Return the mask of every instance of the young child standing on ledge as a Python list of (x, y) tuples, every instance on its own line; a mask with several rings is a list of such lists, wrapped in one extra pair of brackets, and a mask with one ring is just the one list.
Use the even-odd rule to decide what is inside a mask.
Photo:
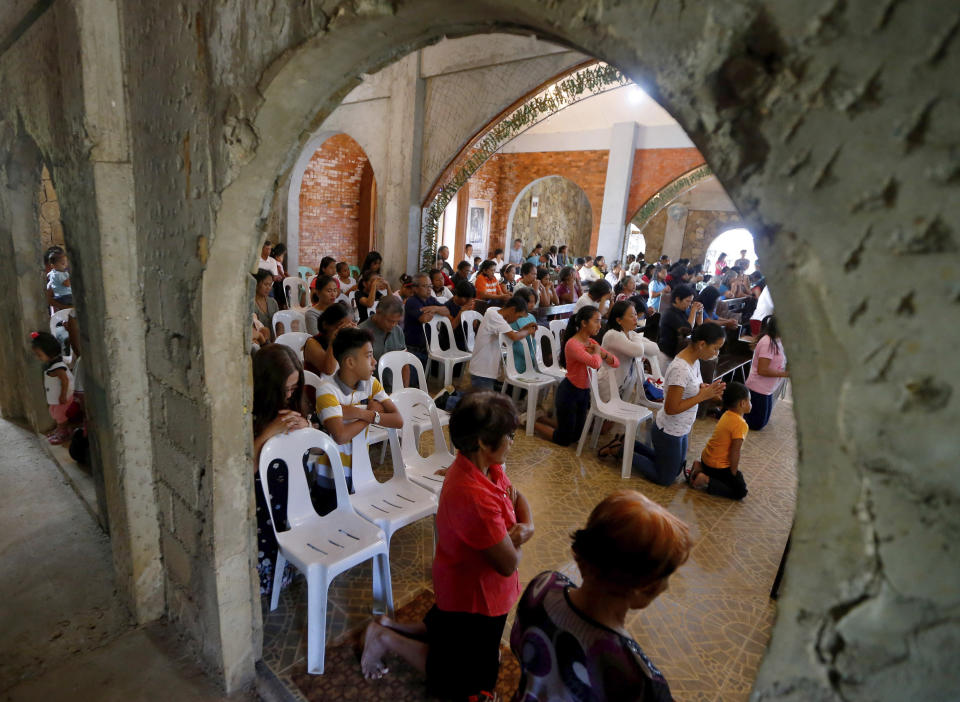
[(62, 349), (60, 343), (48, 332), (32, 332), (31, 337), (31, 348), (35, 356), (44, 363), (44, 383), (50, 414), (57, 423), (56, 431), (48, 435), (48, 441), (54, 445), (59, 445), (69, 438), (68, 422), (69, 418), (69, 410), (74, 398), (73, 392), (74, 386), (73, 376), (69, 368), (62, 359)]
[(744, 384), (737, 382), (732, 382), (727, 384), (722, 397), (724, 412), (717, 424), (711, 437), (704, 449), (700, 461), (695, 461), (688, 477), (689, 482), (694, 488), (703, 490), (710, 494), (737, 500), (743, 499), (748, 491), (742, 473), (739, 469), (742, 445), (748, 432), (748, 425), (743, 415), (751, 410), (750, 392)]

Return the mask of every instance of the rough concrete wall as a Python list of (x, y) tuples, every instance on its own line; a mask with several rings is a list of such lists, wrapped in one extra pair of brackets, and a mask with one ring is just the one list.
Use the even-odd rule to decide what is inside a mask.
[[(945, 0), (810, 4), (761, 2), (576, 4), (529, 0), (451, 3), (428, 0), (342, 4), (220, 3), (206, 33), (190, 24), (205, 5), (145, 6), (127, 1), (127, 26), (151, 26), (151, 41), (128, 42), (133, 78), (162, 64), (168, 71), (164, 80), (136, 81), (136, 89), (154, 91), (139, 111), (141, 130), (177, 131), (179, 111), (208, 127), (212, 189), (199, 194), (217, 218), (203, 285), (203, 361), (213, 437), (210, 470), (219, 477), (212, 506), (217, 546), (213, 563), (204, 563), (197, 596), (202, 620), (220, 607), (237, 634), (215, 653), (229, 683), (249, 674), (249, 656), (228, 646), (247, 637), (257, 617), (230, 576), (239, 579), (242, 548), (251, 549), (249, 447), (235, 444), (250, 424), (242, 409), (250, 400), (242, 353), (246, 304), (241, 274), (253, 264), (260, 225), (274, 186), (311, 130), (353, 83), (346, 77), (376, 67), (440, 35), (509, 27), (531, 28), (614, 62), (645, 82), (684, 126), (749, 222), (769, 271), (791, 359), (801, 444), (799, 509), (777, 629), (754, 696), (760, 699), (942, 699), (954, 696), (950, 640), (955, 640), (957, 497), (954, 472), (958, 413), (953, 391), (954, 362), (942, 349), (957, 346), (958, 325), (941, 323), (957, 296), (958, 173), (955, 77), (959, 70), (955, 5)], [(150, 228), (188, 230), (183, 251), (196, 235), (181, 203), (182, 174), (141, 169), (159, 188), (145, 188)], [(197, 56), (210, 63), (208, 95), (202, 82), (169, 80)], [(925, 282), (899, 296), (869, 296), (867, 292), (893, 278)], [(173, 160), (181, 142), (167, 137), (150, 156)], [(937, 344), (923, 344), (933, 323), (942, 331)], [(301, 45), (299, 38), (322, 27), (326, 33)], [(163, 270), (184, 262), (167, 256)]]
[[(581, 255), (588, 250), (592, 226), (592, 211), (591, 204), (585, 193), (574, 183), (562, 177), (547, 177), (537, 182), (519, 198), (512, 222), (512, 231), (508, 233), (505, 240), (522, 239), (524, 251), (529, 252), (538, 242), (547, 250), (552, 245), (567, 245), (570, 255)], [(539, 197), (538, 216), (531, 219), (531, 203), (534, 196)]]
[(370, 164), (361, 146), (345, 133), (330, 138), (314, 155), (303, 177), (300, 196), (300, 252), (299, 265), (309, 266), (316, 271), (323, 256), (330, 256), (353, 265), (361, 265), (358, 259), (359, 243), (361, 181), (364, 170)]
[(742, 221), (737, 213), (721, 211), (690, 210), (685, 227), (681, 252), (681, 256), (689, 259), (694, 264), (703, 263), (706, 252), (716, 237), (724, 231), (743, 225)]

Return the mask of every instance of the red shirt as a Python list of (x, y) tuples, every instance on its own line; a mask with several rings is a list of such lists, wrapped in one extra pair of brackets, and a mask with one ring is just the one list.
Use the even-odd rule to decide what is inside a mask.
[(432, 571), (437, 607), (443, 611), (476, 613), (488, 616), (500, 616), (510, 611), (520, 594), (519, 573), (515, 572), (505, 577), (496, 572), (482, 552), (502, 541), (517, 520), (509, 494), (511, 484), (500, 465), (491, 466), (487, 478), (463, 453), (459, 453), (446, 474), (440, 498), (436, 520), (438, 538)]

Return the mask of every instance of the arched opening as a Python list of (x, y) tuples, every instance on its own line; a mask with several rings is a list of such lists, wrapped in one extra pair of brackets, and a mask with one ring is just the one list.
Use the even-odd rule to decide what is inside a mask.
[(754, 238), (750, 231), (741, 227), (725, 230), (713, 240), (707, 249), (704, 260), (704, 270), (713, 273), (720, 255), (725, 254), (724, 264), (728, 267), (739, 266), (744, 273), (751, 273), (758, 269), (756, 252), (754, 246)]
[(626, 246), (624, 253), (627, 255), (644, 256), (647, 248), (645, 237), (639, 228), (631, 222), (628, 226), (628, 232)]
[[(519, 226), (518, 217), (525, 219), (530, 243), (536, 243), (535, 237), (545, 238), (551, 233), (549, 229), (533, 231), (528, 222), (545, 217), (546, 206), (557, 200), (563, 200), (565, 206), (570, 206), (570, 200), (576, 199), (575, 216), (563, 215), (562, 224), (554, 225), (554, 234), (559, 227), (570, 227), (564, 234), (565, 239), (556, 241), (580, 249), (574, 252), (581, 255), (591, 251), (596, 244), (600, 221), (600, 204), (595, 205), (584, 188), (577, 184), (576, 177), (566, 177), (549, 166), (544, 159), (535, 152), (524, 152), (519, 150), (505, 155), (515, 156), (517, 161), (524, 160), (532, 164), (528, 172), (531, 177), (511, 182), (509, 186), (515, 194), (505, 200), (505, 206), (499, 212), (491, 211), (485, 218), (489, 223), (488, 252), (499, 246), (505, 248), (507, 237), (514, 238)], [(214, 333), (217, 327), (224, 323), (223, 288), (235, 288), (236, 282), (220, 278), (224, 271), (242, 271), (249, 262), (246, 257), (235, 256), (235, 251), (227, 252), (222, 247), (229, 236), (222, 238), (215, 240), (211, 252), (211, 261), (231, 262), (230, 266), (209, 265), (205, 273), (205, 305), (209, 295), (215, 294), (220, 303), (217, 307), (217, 316), (205, 315), (206, 330), (204, 335), (205, 351), (204, 356), (210, 372), (216, 375), (230, 369), (241, 377), (246, 377), (245, 367), (246, 359), (236, 357), (236, 349), (222, 348), (222, 339), (229, 338), (230, 334)], [(237, 181), (224, 192), (224, 218), (218, 222), (218, 228), (225, 233), (230, 230), (226, 229), (228, 220), (237, 220), (249, 206), (240, 195), (246, 192), (252, 198), (259, 197), (261, 202), (273, 200), (273, 191), (267, 197), (257, 189), (264, 187), (269, 190), (275, 182), (264, 181), (250, 169), (251, 165), (242, 169)], [(454, 220), (467, 219), (464, 225), (469, 226), (469, 215), (473, 200), (483, 200), (482, 191), (475, 191), (472, 187), (484, 188), (484, 177), (489, 184), (490, 171), (501, 168), (507, 159), (495, 158), (490, 160), (480, 170), (471, 184), (461, 190), (462, 196), (456, 200), (457, 214), (448, 219)], [(323, 134), (323, 139), (315, 149), (311, 143), (301, 150), (290, 179), (290, 198), (296, 193), (298, 212), (296, 221), (301, 221), (306, 206), (299, 194), (303, 184), (308, 178), (309, 162), (320, 146), (329, 138), (330, 134)], [(668, 147), (682, 153), (669, 153), (671, 161), (666, 173), (673, 174), (689, 170), (690, 166), (702, 162), (702, 157), (690, 145)], [(234, 412), (235, 407), (226, 405), (223, 397), (215, 396), (211, 398), (214, 414), (239, 420), (234, 426), (239, 431), (249, 431), (249, 427)], [(598, 166), (591, 170), (593, 189), (599, 193), (599, 203), (602, 203), (606, 171), (608, 162), (605, 154), (602, 161), (598, 159)], [(635, 154), (630, 163), (639, 163), (641, 167), (638, 172), (644, 175), (656, 170), (648, 167), (664, 154)], [(406, 242), (403, 236), (396, 236), (396, 241), (409, 252), (411, 241), (415, 252), (419, 248), (419, 226), (406, 230)], [(408, 62), (420, 65), (430, 65), (422, 56), (413, 55), (402, 59), (384, 70), (402, 70)], [(567, 455), (551, 457), (551, 462), (565, 470), (577, 470), (578, 462)], [(637, 178), (643, 188), (652, 188), (654, 183), (670, 179), (662, 173), (657, 173), (656, 178)], [(625, 207), (634, 181), (627, 176), (622, 184), (623, 203)], [(412, 210), (408, 208), (406, 214), (407, 221), (416, 219), (417, 226), (422, 214), (416, 202)], [(303, 114), (311, 121), (318, 102), (314, 100), (311, 106), (302, 105)], [(585, 495), (584, 500), (579, 503), (574, 513), (581, 514), (588, 508), (587, 502), (597, 495)], [(573, 175), (580, 166), (575, 158), (570, 158), (563, 154), (567, 158), (566, 169)], [(693, 519), (689, 506), (674, 502), (671, 507)], [(292, 79), (297, 84), (309, 72), (303, 74), (296, 72), (289, 76), (276, 79), (285, 82)], [(230, 447), (215, 441), (214, 451), (224, 451), (224, 459), (231, 454)], [(292, 149), (297, 149), (299, 134), (289, 131), (283, 132), (291, 139)], [(214, 466), (241, 466), (245, 456), (232, 463), (222, 463), (215, 457)], [(324, 114), (336, 124), (337, 109), (330, 105)], [(298, 235), (298, 246), (301, 256), (300, 263), (305, 262), (308, 256), (305, 244), (300, 243)], [(248, 384), (240, 389), (246, 402), (250, 402), (250, 388)], [(343, 610), (344, 622), (348, 622), (355, 614), (348, 610)], [(790, 510), (782, 514), (782, 526), (786, 525), (790, 518)], [(537, 195), (537, 217), (532, 217), (533, 199)], [(268, 111), (276, 107), (268, 97), (264, 107)], [(616, 481), (612, 481), (602, 489), (613, 489), (620, 486)], [(566, 545), (557, 542), (557, 553), (566, 552)], [(646, 490), (648, 486), (642, 486), (636, 478), (631, 485)], [(425, 142), (433, 136), (430, 132), (420, 135)], [(407, 582), (411, 586), (422, 582), (414, 578)], [(221, 514), (216, 518), (228, 520), (232, 515)], [(411, 261), (408, 255), (403, 268), (409, 268)], [(583, 243), (571, 243), (570, 236), (578, 236), (577, 241)], [(421, 86), (420, 90), (430, 95), (430, 89)], [(273, 620), (267, 619), (268, 627), (274, 629)], [(511, 95), (508, 104), (516, 100), (517, 95)], [(454, 228), (461, 226), (458, 221), (451, 221)], [(560, 556), (561, 560), (567, 568), (566, 556)], [(390, 197), (394, 205), (387, 205), (396, 207), (397, 199)], [(408, 178), (408, 184), (417, 182), (414, 178)], [(670, 500), (664, 493), (658, 499)], [(429, 101), (424, 111), (430, 113)], [(564, 525), (557, 533), (563, 532), (568, 526)], [(623, 238), (622, 218), (619, 227)], [(711, 565), (704, 562), (704, 568), (710, 569)], [(490, 203), (495, 202), (494, 196), (489, 196)], [(544, 189), (540, 198), (538, 187)], [(387, 241), (383, 241), (385, 247), (392, 244)], [(392, 164), (387, 171), (394, 173)], [(237, 577), (243, 576), (243, 572), (236, 572)], [(426, 179), (421, 172), (420, 182)], [(245, 309), (237, 316), (244, 317)], [(257, 159), (267, 158), (258, 154)], [(376, 153), (374, 148), (367, 153)], [(742, 645), (742, 641), (731, 642)], [(402, 217), (394, 221), (404, 221)], [(750, 625), (758, 624), (758, 619)], [(281, 155), (279, 150), (274, 157)], [(392, 238), (397, 232), (391, 232)], [(362, 85), (354, 90), (361, 90)], [(411, 213), (416, 212), (415, 219)], [(311, 140), (319, 138), (315, 135)], [(304, 163), (301, 171), (300, 163)], [(249, 299), (242, 295), (241, 299)], [(258, 248), (258, 243), (252, 248)]]
[(322, 256), (331, 256), (340, 261), (360, 261), (373, 247), (375, 234), (377, 185), (372, 165), (362, 147), (348, 134), (336, 134), (328, 138), (315, 150), (302, 174), (299, 194), (298, 265), (318, 269)]
[(546, 250), (553, 246), (567, 245), (571, 254), (589, 251), (593, 220), (592, 208), (588, 196), (576, 182), (562, 176), (546, 176), (526, 184), (511, 204), (503, 247), (512, 246), (515, 238), (522, 241), (524, 251), (530, 251), (539, 242)]

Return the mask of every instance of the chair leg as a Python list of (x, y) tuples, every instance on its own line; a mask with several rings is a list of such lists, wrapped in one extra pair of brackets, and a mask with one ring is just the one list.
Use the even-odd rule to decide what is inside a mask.
[(379, 462), (381, 464), (384, 462), (387, 448), (388, 440), (384, 440), (381, 444), (381, 450)]
[(534, 433), (534, 428), (539, 390), (534, 387), (528, 388), (527, 409), (526, 434), (531, 437)]
[(596, 450), (598, 445), (600, 435), (604, 424), (605, 418), (598, 414), (594, 426), (595, 426), (592, 439), (591, 446), (592, 450)]
[(592, 408), (589, 412), (580, 437), (576, 453), (577, 457), (581, 455), (588, 435), (589, 434), (592, 422), (595, 416)]
[(449, 361), (444, 361), (444, 387), (448, 387), (452, 385), (453, 363)]
[(392, 583), (389, 560), (389, 542), (386, 547), (386, 553), (375, 555), (373, 565), (373, 586), (374, 614), (386, 614), (392, 618), (394, 611), (392, 591)]
[(274, 611), (277, 607), (282, 584), (283, 574), (287, 563), (286, 559), (278, 548), (277, 556), (275, 564), (275, 572), (273, 580), (273, 584), (270, 611)]
[(307, 572), (308, 596), (308, 645), (307, 649), (308, 667), (308, 674), (323, 674), (324, 670), (325, 656), (327, 593), (328, 584), (325, 578), (316, 573)]
[(625, 425), (625, 431), (623, 453), (623, 459), (621, 471), (621, 478), (626, 479), (631, 476), (632, 468), (632, 461), (634, 450), (635, 438), (638, 426), (637, 423), (630, 422)]

